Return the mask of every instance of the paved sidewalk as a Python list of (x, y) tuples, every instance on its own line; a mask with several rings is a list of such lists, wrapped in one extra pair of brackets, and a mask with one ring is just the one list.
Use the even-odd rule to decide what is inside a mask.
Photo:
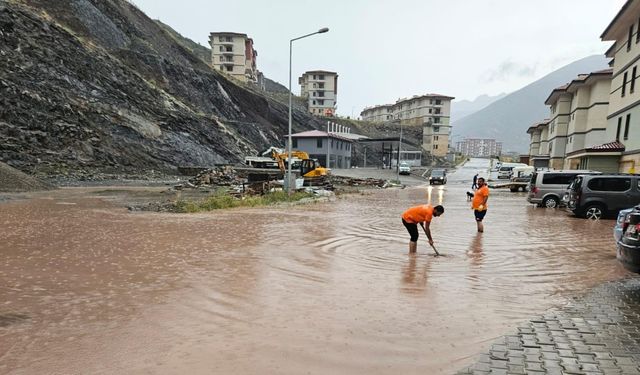
[(551, 311), (519, 326), (513, 334), (502, 337), (492, 345), (488, 353), (480, 355), (476, 363), (457, 374), (640, 374), (640, 278), (631, 278), (601, 285), (583, 297), (575, 298), (566, 308)]

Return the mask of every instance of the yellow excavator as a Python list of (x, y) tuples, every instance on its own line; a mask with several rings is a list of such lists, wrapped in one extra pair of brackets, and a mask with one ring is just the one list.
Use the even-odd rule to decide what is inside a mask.
[[(326, 175), (328, 175), (328, 169), (321, 166), (317, 159), (310, 159), (308, 152), (292, 150), (291, 155), (293, 160), (295, 158), (301, 160), (300, 165), (300, 174), (304, 179), (306, 184), (315, 184), (323, 182)], [(273, 149), (272, 154), (272, 158), (277, 161), (279, 167), (282, 172), (286, 172), (286, 162), (288, 158), (288, 153), (279, 153)], [(295, 166), (292, 163), (292, 168)], [(291, 162), (295, 164), (295, 161)]]

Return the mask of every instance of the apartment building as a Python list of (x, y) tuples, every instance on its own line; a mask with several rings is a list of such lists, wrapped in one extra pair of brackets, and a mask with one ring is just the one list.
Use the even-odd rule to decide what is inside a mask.
[(569, 84), (566, 89), (566, 93), (571, 95), (571, 106), (567, 129), (565, 150), (564, 169), (592, 169), (607, 172), (618, 172), (618, 156), (610, 155), (607, 147), (601, 146), (610, 142), (606, 135), (607, 117), (612, 75), (612, 68), (580, 76)]
[(451, 101), (456, 98), (438, 94), (426, 94), (424, 95), (415, 95), (409, 98), (402, 98), (397, 100), (395, 104), (391, 105), (380, 105), (366, 108), (360, 113), (362, 120), (379, 122), (392, 121), (409, 126), (423, 126), (423, 151), (427, 154), (442, 157), (446, 156), (449, 151), (449, 141), (451, 130), (450, 119)]
[(394, 104), (385, 104), (383, 105), (378, 105), (370, 107), (366, 107), (361, 113), (361, 118), (363, 121), (378, 122), (389, 122), (393, 120), (394, 116)]
[(544, 103), (550, 107), (550, 118), (546, 127), (547, 133), (546, 143), (547, 142), (548, 167), (554, 169), (562, 169), (564, 162), (566, 141), (568, 126), (568, 119), (570, 115), (571, 105), (571, 94), (567, 93), (567, 88), (567, 84), (554, 89)]
[(211, 64), (215, 69), (243, 82), (247, 82), (258, 83), (257, 56), (257, 52), (254, 48), (252, 39), (247, 36), (247, 34), (228, 32), (211, 32), (209, 39), (209, 43), (211, 47)]
[(493, 156), (500, 155), (502, 151), (502, 143), (498, 142), (494, 139), (483, 139), (469, 138), (456, 143), (456, 151), (463, 154), (463, 155), (475, 157), (488, 157)]
[(549, 145), (548, 136), (548, 127), (550, 120), (546, 119), (532, 125), (528, 128), (527, 133), (530, 134), (530, 138), (529, 165), (539, 168), (549, 168), (549, 152), (548, 143)]
[(298, 80), (301, 87), (301, 96), (307, 100), (309, 112), (314, 115), (323, 116), (334, 116), (337, 105), (338, 74), (334, 72), (319, 70), (305, 72)]
[(636, 89), (638, 74), (638, 68), (640, 57), (640, 0), (628, 0), (607, 27), (601, 36), (601, 40), (614, 42), (605, 55), (612, 58), (610, 65), (613, 69), (608, 108), (606, 132), (607, 144), (602, 145), (612, 156), (619, 156), (619, 172), (635, 172), (640, 162), (640, 86)]

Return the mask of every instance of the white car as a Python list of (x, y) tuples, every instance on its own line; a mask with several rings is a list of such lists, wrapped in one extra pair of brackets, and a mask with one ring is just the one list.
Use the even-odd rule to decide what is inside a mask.
[(411, 170), (410, 166), (406, 163), (400, 163), (399, 170), (399, 174), (408, 175), (410, 175)]

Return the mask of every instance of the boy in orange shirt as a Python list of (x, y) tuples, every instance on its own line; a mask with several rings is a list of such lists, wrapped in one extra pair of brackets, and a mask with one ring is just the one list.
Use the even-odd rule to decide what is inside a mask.
[(472, 208), (474, 212), (478, 232), (483, 233), (484, 227), (482, 221), (486, 215), (487, 207), (487, 202), (489, 194), (489, 190), (485, 182), (484, 178), (480, 177), (477, 181), (478, 188), (476, 190), (472, 202)]
[(402, 222), (407, 229), (411, 237), (409, 245), (409, 252), (414, 254), (417, 250), (417, 242), (419, 235), (417, 227), (418, 223), (422, 227), (426, 234), (430, 244), (433, 246), (433, 241), (430, 230), (430, 223), (433, 216), (437, 217), (444, 213), (444, 208), (440, 205), (434, 207), (430, 205), (421, 205), (407, 209), (402, 215)]

